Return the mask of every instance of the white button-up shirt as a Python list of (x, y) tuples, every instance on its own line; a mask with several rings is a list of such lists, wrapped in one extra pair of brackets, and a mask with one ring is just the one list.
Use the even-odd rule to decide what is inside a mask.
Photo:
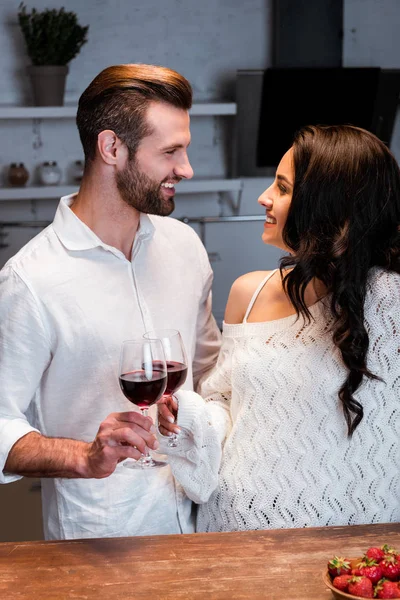
[[(96, 435), (99, 425), (110, 413), (136, 409), (123, 395), (119, 387), (118, 368), (122, 341), (140, 336), (147, 330), (157, 328), (175, 328), (181, 331), (188, 355), (189, 371), (184, 388), (191, 389), (200, 376), (214, 365), (220, 345), (220, 333), (211, 312), (212, 271), (203, 245), (192, 228), (175, 219), (142, 214), (130, 261), (117, 249), (102, 242), (69, 208), (74, 197), (63, 197), (60, 202), (53, 223), (22, 248), (0, 271), (0, 483), (8, 483), (20, 477), (3, 471), (9, 451), (18, 439), (34, 430), (46, 436), (92, 441)], [(120, 464), (112, 475), (104, 479), (42, 478), (42, 498), (46, 539), (60, 539), (177, 533), (194, 531), (192, 505), (172, 476), (170, 466), (152, 471), (130, 470)], [(155, 406), (149, 412), (155, 418)]]

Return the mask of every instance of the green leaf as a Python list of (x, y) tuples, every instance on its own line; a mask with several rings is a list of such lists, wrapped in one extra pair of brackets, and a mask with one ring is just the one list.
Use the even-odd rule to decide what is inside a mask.
[(21, 2), (18, 9), (18, 20), (20, 28), (25, 40), (28, 55), (34, 65), (67, 65), (80, 51), (82, 47), (87, 41), (89, 26), (80, 26), (75, 12), (65, 11), (64, 6), (60, 9), (46, 9), (40, 12), (34, 8), (28, 13), (25, 4)]

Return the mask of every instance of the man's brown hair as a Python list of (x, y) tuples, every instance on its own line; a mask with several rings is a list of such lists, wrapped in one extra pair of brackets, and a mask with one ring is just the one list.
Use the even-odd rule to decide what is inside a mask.
[(87, 164), (95, 158), (97, 139), (100, 132), (106, 130), (112, 130), (127, 146), (130, 158), (134, 157), (140, 141), (151, 132), (145, 118), (147, 109), (150, 102), (155, 101), (163, 102), (188, 111), (192, 104), (192, 89), (188, 80), (175, 71), (165, 67), (145, 64), (122, 64), (108, 67), (98, 74), (82, 94), (79, 101), (76, 121)]

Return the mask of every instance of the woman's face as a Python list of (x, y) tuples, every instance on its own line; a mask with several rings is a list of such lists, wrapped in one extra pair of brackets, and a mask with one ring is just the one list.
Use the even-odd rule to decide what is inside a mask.
[(290, 249), (284, 244), (282, 236), (283, 229), (285, 225), (292, 197), (294, 180), (293, 151), (291, 147), (282, 158), (277, 169), (275, 179), (271, 186), (262, 193), (258, 200), (259, 204), (265, 207), (266, 211), (266, 220), (264, 224), (264, 230), (262, 235), (262, 239), (264, 243), (273, 245), (286, 251)]

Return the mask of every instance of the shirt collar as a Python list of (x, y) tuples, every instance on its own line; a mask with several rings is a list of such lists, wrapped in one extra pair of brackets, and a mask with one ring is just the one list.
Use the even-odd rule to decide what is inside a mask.
[[(53, 227), (56, 234), (64, 246), (69, 250), (86, 250), (98, 247), (102, 247), (108, 250), (113, 249), (101, 240), (84, 222), (80, 220), (70, 208), (77, 194), (77, 193), (61, 197), (53, 222)], [(144, 213), (140, 213), (140, 222), (135, 238), (142, 240), (151, 239), (154, 233), (155, 228), (150, 216)]]

